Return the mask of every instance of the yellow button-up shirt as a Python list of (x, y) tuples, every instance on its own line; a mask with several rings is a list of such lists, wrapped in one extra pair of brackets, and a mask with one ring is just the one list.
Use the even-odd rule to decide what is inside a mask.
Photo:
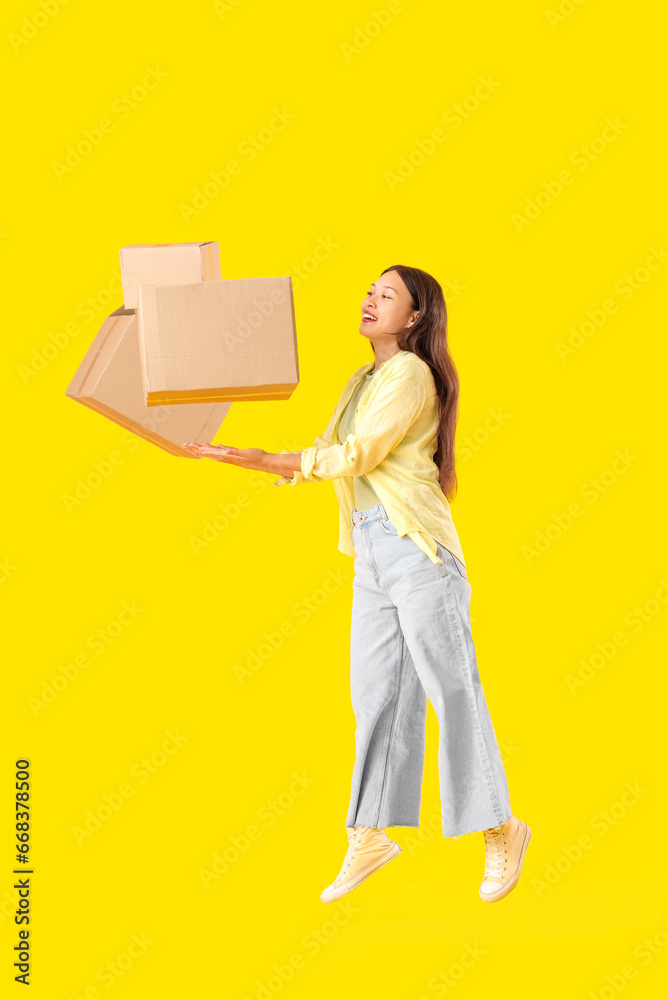
[(401, 537), (408, 534), (433, 562), (443, 562), (437, 555), (436, 540), (466, 564), (451, 514), (450, 505), (439, 484), (438, 468), (433, 460), (437, 445), (439, 401), (432, 372), (428, 364), (411, 351), (402, 350), (381, 364), (360, 398), (355, 413), (355, 431), (340, 442), (337, 432), (340, 418), (358, 385), (374, 367), (374, 361), (364, 365), (354, 373), (343, 390), (327, 428), (312, 445), (301, 451), (301, 470), (295, 470), (293, 477), (281, 476), (273, 486), (332, 480), (339, 505), (339, 551), (354, 557), (351, 514), (354, 504), (354, 476), (365, 475)]

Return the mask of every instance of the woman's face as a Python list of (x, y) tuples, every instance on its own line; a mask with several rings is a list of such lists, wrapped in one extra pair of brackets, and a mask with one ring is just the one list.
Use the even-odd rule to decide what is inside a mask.
[(376, 282), (372, 283), (362, 304), (362, 318), (359, 331), (374, 341), (383, 335), (397, 336), (415, 323), (419, 316), (419, 311), (414, 309), (411, 296), (397, 271), (390, 270), (380, 276)]

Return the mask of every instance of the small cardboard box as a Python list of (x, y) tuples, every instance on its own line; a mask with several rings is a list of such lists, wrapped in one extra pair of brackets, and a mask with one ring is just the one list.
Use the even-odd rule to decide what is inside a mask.
[(67, 396), (97, 411), (118, 424), (174, 455), (192, 458), (198, 457), (180, 446), (187, 441), (204, 443), (212, 441), (230, 408), (230, 403), (206, 402), (188, 407), (163, 405), (157, 409), (148, 409), (145, 404), (140, 361), (137, 312), (121, 307), (106, 319), (66, 391)]
[(146, 406), (210, 401), (247, 401), (288, 399), (299, 382), (297, 340), (291, 277), (243, 278), (167, 287), (141, 283), (138, 309), (142, 364)]
[(125, 308), (138, 309), (139, 284), (180, 285), (221, 279), (218, 242), (214, 241), (200, 243), (188, 243), (129, 245), (120, 249), (120, 264)]

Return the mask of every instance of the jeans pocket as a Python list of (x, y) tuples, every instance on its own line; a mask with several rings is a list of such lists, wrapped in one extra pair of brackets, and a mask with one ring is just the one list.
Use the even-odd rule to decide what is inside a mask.
[(384, 519), (380, 518), (378, 522), (382, 530), (386, 534), (391, 535), (398, 538), (398, 530), (388, 518)]
[(443, 572), (446, 573), (445, 566), (456, 573), (458, 576), (467, 581), (467, 573), (465, 565), (448, 549), (439, 543), (437, 543), (437, 555), (443, 560)]
[(450, 562), (454, 564), (456, 570), (461, 577), (465, 580), (467, 580), (467, 571), (465, 565), (452, 553), (448, 550), (445, 550), (448, 554), (450, 558)]

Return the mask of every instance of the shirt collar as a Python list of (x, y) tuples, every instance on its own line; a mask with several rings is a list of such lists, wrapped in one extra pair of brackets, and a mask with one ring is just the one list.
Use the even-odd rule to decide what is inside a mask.
[[(385, 361), (381, 363), (377, 370), (378, 371), (383, 367), (393, 361), (400, 356), (406, 354), (413, 353), (406, 349), (402, 349), (390, 358)], [(365, 366), (364, 377), (368, 374), (372, 372), (375, 364), (375, 361), (369, 363)]]

